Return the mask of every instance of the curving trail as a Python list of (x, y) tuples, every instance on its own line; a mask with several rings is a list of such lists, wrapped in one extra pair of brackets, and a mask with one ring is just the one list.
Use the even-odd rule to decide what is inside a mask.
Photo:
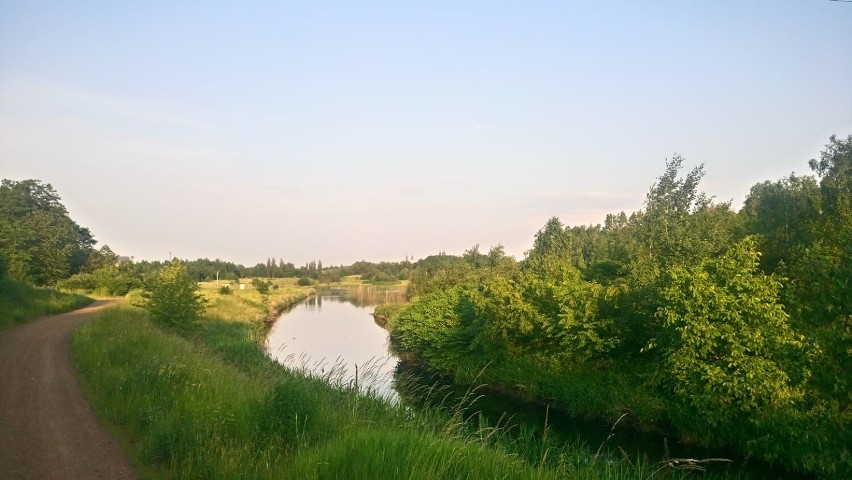
[(117, 442), (98, 421), (90, 409), (77, 382), (70, 356), (70, 341), (73, 331), (91, 314), (118, 300), (99, 300), (88, 307), (68, 313), (46, 317), (10, 329), (0, 334), (0, 479), (133, 479), (138, 478), (127, 457)]

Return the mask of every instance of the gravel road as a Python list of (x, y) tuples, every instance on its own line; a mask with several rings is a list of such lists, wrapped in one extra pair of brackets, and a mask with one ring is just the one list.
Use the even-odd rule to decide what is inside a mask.
[(70, 341), (73, 331), (92, 313), (116, 301), (99, 299), (89, 307), (59, 315), (44, 317), (27, 324), (14, 327), (0, 334), (0, 479), (133, 479), (137, 477), (127, 457), (116, 441), (97, 420), (83, 396), (70, 357)]

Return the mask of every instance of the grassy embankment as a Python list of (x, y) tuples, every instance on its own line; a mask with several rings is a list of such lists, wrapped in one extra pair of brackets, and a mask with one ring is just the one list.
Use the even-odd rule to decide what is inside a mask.
[(712, 424), (711, 419), (689, 414), (654, 387), (653, 375), (648, 366), (640, 363), (615, 369), (618, 364), (587, 364), (585, 368), (572, 368), (544, 355), (525, 354), (487, 362), (468, 354), (468, 347), (462, 342), (464, 330), (452, 308), (433, 299), (435, 305), (424, 302), (377, 308), (378, 323), (388, 330), (401, 354), (430, 370), (451, 376), (457, 385), (483, 384), (494, 390), (531, 401), (547, 402), (576, 416), (613, 421), (626, 414), (625, 423), (631, 423), (641, 430), (661, 432), (678, 438), (685, 443), (738, 450), (744, 458), (756, 458), (791, 469), (826, 478), (848, 478), (848, 432), (844, 432), (842, 424), (819, 409), (799, 411), (760, 412), (757, 423), (745, 420), (739, 424), (721, 429)]
[[(658, 467), (635, 461), (610, 461), (576, 445), (546, 447), (548, 441), (528, 435), (521, 441), (512, 441), (499, 429), (473, 425), (451, 412), (419, 411), (414, 416), (409, 409), (330, 384), (326, 380), (283, 368), (268, 358), (259, 346), (268, 312), (257, 292), (236, 290), (230, 295), (219, 295), (210, 284), (202, 287), (211, 300), (208, 314), (199, 331), (186, 337), (153, 325), (142, 310), (126, 305), (104, 311), (79, 329), (73, 341), (74, 358), (82, 374), (92, 403), (103, 419), (124, 435), (141, 470), (151, 477), (180, 478), (453, 478), (644, 478)], [(289, 284), (272, 291), (269, 298), (294, 299), (309, 292)]]
[[(612, 424), (627, 412), (629, 418), (622, 419), (622, 424), (630, 423), (644, 430), (658, 430), (660, 419), (667, 416), (665, 405), (638, 381), (644, 374), (635, 368), (629, 371), (616, 371), (600, 369), (566, 370), (564, 366), (544, 356), (527, 355), (484, 362), (458, 353), (458, 342), (452, 337), (458, 329), (453, 320), (443, 319), (437, 314), (432, 318), (406, 324), (403, 335), (397, 329), (397, 317), (412, 304), (382, 305), (376, 309), (377, 323), (387, 330), (398, 347), (414, 347), (397, 352), (432, 371), (451, 376), (455, 383), (463, 385), (480, 384), (506, 395), (526, 400), (553, 403), (577, 416), (602, 419)], [(400, 346), (398, 339), (404, 335), (409, 342)]]
[(93, 299), (83, 295), (63, 292), (47, 287), (34, 287), (9, 279), (0, 279), (0, 331), (42, 316), (61, 313), (80, 308), (91, 303)]

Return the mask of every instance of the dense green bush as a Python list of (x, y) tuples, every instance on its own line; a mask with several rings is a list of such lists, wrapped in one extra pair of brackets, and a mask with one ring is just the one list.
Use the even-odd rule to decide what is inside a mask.
[(271, 284), (271, 282), (265, 281), (259, 278), (252, 278), (252, 284), (260, 294), (264, 295), (268, 295)]
[[(739, 214), (727, 202), (717, 203), (698, 189), (703, 165), (680, 177), (683, 159), (677, 156), (667, 163), (665, 172), (650, 188), (642, 211), (609, 215), (603, 227), (565, 227), (554, 217), (538, 233), (533, 247), (516, 270), (493, 268), (475, 248), (461, 257), (434, 256), (417, 264), (412, 276), (413, 303), (386, 323), (402, 354), (463, 380), (473, 366), (492, 360), (482, 379), (500, 390), (508, 386), (530, 397), (549, 398), (579, 414), (606, 417), (613, 410), (649, 412), (651, 423), (664, 426), (704, 445), (724, 445), (791, 469), (832, 478), (849, 478), (852, 464), (850, 449), (850, 369), (852, 298), (852, 138), (834, 138), (812, 168), (820, 178), (798, 177), (755, 185)], [(583, 401), (584, 392), (600, 392), (600, 401)], [(614, 377), (625, 388), (608, 389)]]
[(131, 290), (142, 286), (141, 281), (129, 272), (122, 271), (115, 267), (111, 266), (96, 269), (92, 272), (85, 272), (76, 274), (66, 279), (57, 282), (57, 287), (66, 290), (74, 290), (105, 294), (111, 296), (124, 296)]
[(311, 279), (307, 277), (300, 277), (297, 281), (297, 285), (302, 286), (310, 286), (314, 284), (314, 280)]
[(1, 280), (6, 277), (6, 273), (8, 266), (8, 261), (5, 254), (1, 251), (0, 252), (0, 280)]
[(149, 311), (153, 319), (160, 324), (182, 330), (190, 329), (196, 326), (205, 309), (206, 300), (201, 296), (197, 283), (190, 278), (185, 267), (176, 260), (163, 267), (145, 287), (141, 306)]

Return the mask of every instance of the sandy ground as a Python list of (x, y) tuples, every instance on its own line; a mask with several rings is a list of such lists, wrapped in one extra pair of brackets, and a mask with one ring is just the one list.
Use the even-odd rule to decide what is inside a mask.
[(116, 301), (99, 300), (90, 306), (73, 312), (41, 318), (30, 323), (12, 328), (0, 334), (0, 479), (133, 479), (137, 477), (127, 457), (117, 442), (97, 420), (83, 396), (70, 357), (70, 341), (73, 331), (92, 313)]

